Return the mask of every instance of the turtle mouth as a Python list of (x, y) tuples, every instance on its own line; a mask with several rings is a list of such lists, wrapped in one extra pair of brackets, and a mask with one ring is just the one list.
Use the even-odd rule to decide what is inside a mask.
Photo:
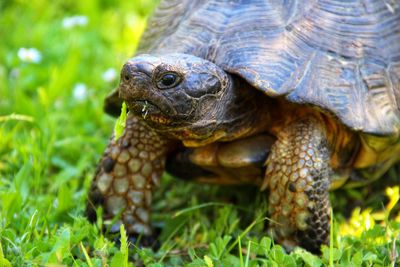
[(145, 120), (154, 123), (158, 124), (167, 125), (172, 123), (172, 120), (167, 116), (167, 112), (163, 111), (163, 110), (160, 106), (149, 100), (145, 100), (142, 99), (138, 100), (129, 101), (128, 106), (129, 110), (135, 114), (135, 115), (140, 116)]

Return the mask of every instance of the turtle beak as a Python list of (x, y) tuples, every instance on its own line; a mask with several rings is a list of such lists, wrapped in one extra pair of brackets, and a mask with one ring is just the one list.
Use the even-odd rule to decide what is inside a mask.
[(153, 62), (145, 61), (140, 57), (129, 60), (123, 67), (121, 73), (119, 89), (119, 97), (125, 101), (130, 111), (136, 115), (141, 116), (145, 119), (151, 119), (157, 117), (157, 121), (167, 121), (158, 118), (164, 117), (166, 118), (177, 113), (173, 107), (165, 97), (158, 90), (154, 89), (152, 81), (152, 74), (154, 69), (157, 65)]
[(138, 95), (143, 93), (141, 88), (146, 85), (149, 86), (151, 83), (152, 70), (154, 69), (154, 66), (145, 62), (141, 62), (129, 61), (125, 63), (122, 69), (120, 77), (120, 95), (124, 100), (128, 100), (130, 98), (134, 95)]

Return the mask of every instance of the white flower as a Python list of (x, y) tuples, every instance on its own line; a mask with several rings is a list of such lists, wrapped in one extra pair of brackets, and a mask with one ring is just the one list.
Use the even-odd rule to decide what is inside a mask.
[(87, 89), (86, 85), (82, 83), (79, 83), (75, 85), (73, 91), (73, 96), (76, 100), (81, 101), (85, 100), (87, 97)]
[(57, 198), (55, 199), (54, 199), (53, 203), (53, 207), (56, 208), (58, 208), (59, 204), (59, 202)]
[(104, 72), (102, 76), (103, 80), (107, 82), (111, 82), (115, 80), (117, 76), (117, 73), (115, 69), (114, 68), (110, 68), (108, 69)]
[(88, 24), (88, 18), (85, 16), (79, 15), (75, 15), (77, 16), (73, 16), (64, 18), (62, 23), (63, 27), (67, 29), (72, 28), (78, 26), (84, 26)]
[(42, 57), (41, 52), (34, 48), (25, 48), (23, 47), (18, 50), (18, 57), (19, 57), (21, 61), (25, 62), (34, 63), (38, 63), (41, 61)]

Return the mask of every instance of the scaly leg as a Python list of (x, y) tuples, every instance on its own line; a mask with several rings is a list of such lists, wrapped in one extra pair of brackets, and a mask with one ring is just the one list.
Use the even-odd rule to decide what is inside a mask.
[(106, 225), (110, 223), (115, 216), (120, 215), (119, 220), (115, 223), (111, 229), (112, 232), (118, 231), (119, 224), (123, 223), (128, 234), (135, 234), (152, 235), (152, 230), (150, 224), (150, 210), (153, 190), (159, 185), (160, 178), (164, 170), (168, 141), (164, 139), (146, 125), (141, 119), (128, 114), (128, 117), (125, 130), (122, 136), (116, 141), (113, 137), (104, 153), (97, 170), (89, 194), (87, 209), (88, 218), (93, 221), (96, 218), (95, 207), (102, 205), (104, 213), (103, 218)]
[(329, 239), (330, 215), (330, 206), (328, 190), (330, 183), (331, 169), (329, 165), (330, 154), (326, 138), (326, 129), (322, 122), (315, 118), (307, 118), (291, 124), (278, 134), (278, 139), (272, 148), (271, 153), (266, 163), (267, 169), (263, 189), (268, 187), (270, 192), (269, 199), (269, 210), (272, 220), (278, 223), (270, 223), (275, 239), (289, 249), (297, 245), (301, 246), (314, 253), (320, 253), (320, 246), (327, 243)]

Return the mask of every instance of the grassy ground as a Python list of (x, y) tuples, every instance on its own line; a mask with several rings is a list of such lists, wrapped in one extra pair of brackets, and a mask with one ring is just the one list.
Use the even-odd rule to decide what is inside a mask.
[[(90, 0), (80, 1), (12, 0), (0, 2), (0, 266), (245, 266), (399, 266), (400, 240), (400, 216), (398, 212), (399, 186), (398, 172), (394, 168), (375, 189), (345, 190), (333, 195), (335, 216), (331, 249), (324, 247), (322, 257), (314, 256), (300, 249), (288, 254), (265, 235), (265, 196), (252, 189), (224, 188), (184, 183), (167, 176), (154, 201), (154, 221), (162, 230), (160, 237), (162, 247), (157, 251), (132, 246), (128, 254), (123, 237), (121, 246), (116, 245), (99, 231), (100, 222), (96, 225), (90, 224), (83, 215), (87, 191), (97, 162), (113, 129), (114, 120), (102, 113), (102, 99), (118, 82), (118, 71), (121, 65), (133, 52), (145, 24), (145, 19), (154, 7), (156, 1), (132, 1)], [(344, 219), (347, 214), (351, 220)]]

